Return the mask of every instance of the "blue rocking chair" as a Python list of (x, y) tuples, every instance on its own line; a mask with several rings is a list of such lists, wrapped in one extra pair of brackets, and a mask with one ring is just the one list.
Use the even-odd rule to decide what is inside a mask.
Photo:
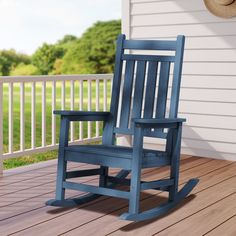
[[(178, 190), (179, 169), (182, 125), (185, 119), (177, 118), (184, 47), (184, 36), (178, 36), (176, 40), (171, 41), (159, 40), (126, 40), (124, 35), (118, 35), (117, 47), (110, 112), (60, 111), (53, 112), (61, 117), (56, 193), (55, 199), (50, 200), (45, 203), (52, 206), (70, 207), (91, 201), (103, 195), (129, 199), (129, 208), (127, 213), (123, 213), (120, 217), (125, 220), (138, 221), (150, 219), (166, 213), (182, 201), (198, 183), (198, 179), (190, 179), (182, 189)], [(68, 145), (69, 125), (71, 121), (104, 121), (102, 145)], [(169, 195), (168, 199), (165, 203), (141, 213), (139, 207), (140, 199), (140, 191), (148, 189), (167, 191)], [(161, 167), (170, 165), (170, 178), (153, 181), (141, 181), (141, 169), (146, 168)], [(165, 151), (152, 150), (143, 148), (143, 140), (144, 136), (166, 139)], [(68, 179), (86, 176), (99, 175), (99, 186), (95, 186), (68, 181)], [(98, 165), (99, 168), (85, 170), (67, 171), (67, 161)], [(133, 147), (115, 146), (115, 134), (131, 135), (133, 139)], [(71, 189), (89, 193), (79, 198), (65, 199), (65, 189)], [(116, 176), (109, 176), (108, 167), (122, 169)], [(154, 52), (159, 51), (158, 55), (140, 53), (140, 54), (128, 53), (131, 49), (133, 53), (142, 50)], [(125, 191), (115, 188), (118, 185), (129, 185), (129, 191)], [(169, 87), (171, 87), (169, 107), (167, 96)], [(173, 54), (167, 55), (166, 51)], [(126, 178), (131, 173), (130, 179)]]

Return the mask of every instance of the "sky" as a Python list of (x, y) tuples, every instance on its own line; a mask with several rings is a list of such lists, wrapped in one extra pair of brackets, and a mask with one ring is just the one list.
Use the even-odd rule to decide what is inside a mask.
[(79, 36), (90, 26), (98, 20), (102, 20), (121, 19), (121, 0), (0, 0), (0, 50), (14, 48), (16, 51), (24, 53), (31, 54), (44, 42), (50, 43), (54, 43), (59, 39), (61, 39), (66, 34), (71, 34)]

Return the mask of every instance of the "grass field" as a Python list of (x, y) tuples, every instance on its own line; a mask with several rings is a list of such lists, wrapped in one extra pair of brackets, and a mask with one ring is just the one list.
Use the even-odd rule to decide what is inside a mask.
[[(13, 137), (14, 151), (19, 150), (20, 146), (20, 87), (18, 83), (15, 83), (13, 90)], [(46, 153), (27, 156), (5, 160), (4, 161), (4, 169), (7, 169), (29, 164), (45, 160), (54, 159), (57, 153), (56, 151), (52, 151)], [(25, 148), (31, 148), (31, 84), (26, 82), (25, 87)], [(42, 105), (41, 101), (42, 93), (41, 83), (37, 81), (36, 86), (36, 146), (41, 147), (42, 117)], [(51, 82), (47, 82), (46, 87), (46, 145), (51, 144), (52, 135), (51, 134), (52, 110), (52, 86)], [(3, 151), (4, 153), (8, 152), (8, 85), (4, 83), (3, 92)], [(88, 94), (88, 86), (86, 81), (83, 82), (83, 110), (87, 110)], [(61, 83), (58, 81), (56, 88), (56, 109), (61, 109)], [(75, 110), (79, 110), (79, 83), (75, 81)], [(103, 110), (103, 82), (100, 80), (99, 87), (99, 98), (100, 110)], [(70, 109), (70, 82), (66, 83), (66, 109)], [(95, 110), (96, 98), (95, 89), (95, 80), (92, 84), (92, 110)], [(108, 102), (107, 106), (109, 109), (110, 95), (110, 80), (107, 83), (107, 90)], [(75, 139), (79, 138), (79, 125), (77, 121), (75, 124)], [(57, 143), (59, 136), (59, 116), (56, 118), (57, 130), (56, 128)], [(84, 137), (85, 139), (87, 136), (87, 125), (85, 121), (83, 129)], [(95, 135), (95, 123), (92, 123), (92, 134)]]

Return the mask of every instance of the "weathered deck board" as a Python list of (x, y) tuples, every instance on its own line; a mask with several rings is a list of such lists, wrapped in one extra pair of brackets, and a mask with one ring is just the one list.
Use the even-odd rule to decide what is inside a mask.
[[(126, 211), (127, 201), (120, 199), (108, 197), (101, 198), (91, 203), (75, 208), (64, 210), (51, 207), (45, 207), (44, 202), (49, 198), (53, 197), (55, 188), (55, 164), (50, 166), (21, 173), (13, 174), (0, 179), (0, 235), (54, 235), (64, 234), (67, 235), (105, 235), (109, 234), (116, 235), (156, 235), (179, 235), (183, 231), (192, 235), (200, 235), (209, 232), (209, 235), (217, 235), (228, 230), (229, 234), (234, 235), (236, 228), (235, 223), (236, 205), (236, 163), (226, 161), (214, 160), (204, 158), (188, 157), (184, 157), (181, 162), (180, 186), (190, 178), (195, 177), (200, 178), (200, 183), (194, 190), (195, 197), (190, 197), (177, 209), (168, 215), (164, 217), (154, 220), (140, 223), (135, 223), (119, 220), (118, 215)], [(150, 190), (145, 192), (142, 196), (142, 202), (141, 207), (145, 209), (165, 200), (166, 194), (159, 191)], [(143, 171), (143, 179), (148, 180), (166, 177), (169, 173), (169, 168), (163, 168)], [(91, 183), (96, 183), (97, 179), (93, 177), (83, 177), (83, 181)], [(81, 194), (81, 192), (70, 191), (68, 195), (71, 196)], [(203, 219), (206, 217), (212, 219), (210, 223)], [(79, 168), (89, 168), (86, 164)]]

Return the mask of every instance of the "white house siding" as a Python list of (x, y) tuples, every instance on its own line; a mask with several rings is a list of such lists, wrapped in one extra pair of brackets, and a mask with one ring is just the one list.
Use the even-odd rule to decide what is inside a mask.
[[(122, 25), (122, 30), (129, 38), (136, 39), (174, 39), (176, 35), (183, 34), (186, 36), (185, 57), (184, 62), (179, 112), (179, 117), (187, 117), (187, 123), (184, 128), (183, 135), (182, 153), (201, 156), (224, 159), (236, 160), (236, 18), (226, 19), (216, 17), (208, 12), (204, 4), (203, 0), (123, 0)], [(146, 146), (153, 146), (155, 141), (148, 139), (146, 141)]]

